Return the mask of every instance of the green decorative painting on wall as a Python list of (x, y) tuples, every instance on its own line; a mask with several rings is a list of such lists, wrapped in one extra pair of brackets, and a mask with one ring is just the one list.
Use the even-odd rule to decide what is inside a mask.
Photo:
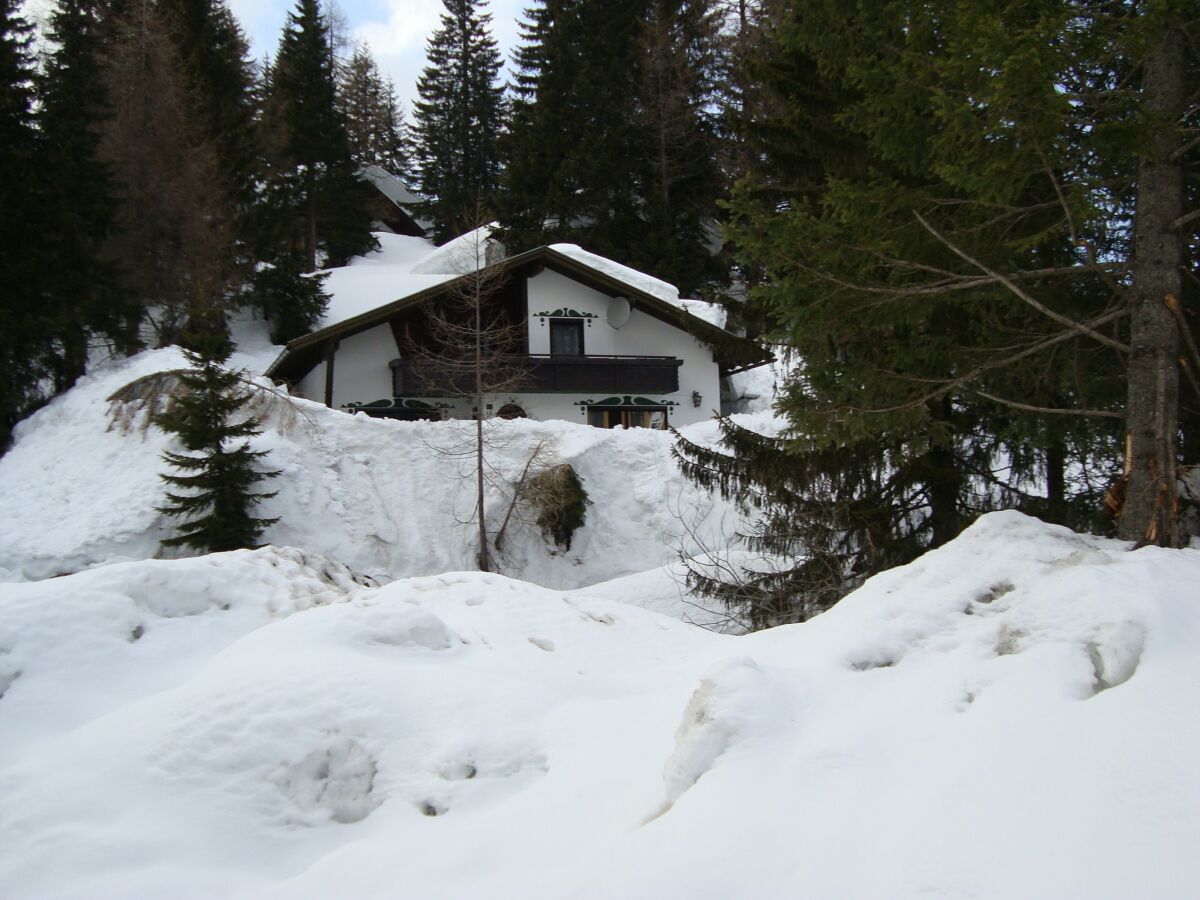
[(547, 318), (566, 318), (583, 319), (590, 328), (592, 320), (598, 318), (596, 314), (588, 312), (581, 312), (571, 308), (559, 308), (552, 311), (541, 311), (533, 314), (533, 316), (539, 318), (540, 323), (544, 328)]

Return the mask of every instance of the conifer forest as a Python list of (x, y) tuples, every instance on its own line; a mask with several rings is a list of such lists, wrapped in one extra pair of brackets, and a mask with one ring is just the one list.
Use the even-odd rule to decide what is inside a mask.
[[(752, 610), (761, 624), (807, 618), (877, 573), (951, 541), (982, 512), (1013, 507), (1053, 522), (1142, 544), (1181, 547), (1196, 528), (1187, 475), (1200, 458), (1200, 12), (1194, 0), (1001, 0), (990, 4), (924, 0), (529, 0), (512, 54), (502, 54), (487, 0), (445, 0), (409, 109), (364, 44), (349, 43), (324, 0), (297, 0), (270, 55), (255, 60), (242, 27), (221, 0), (57, 0), (37, 29), (16, 0), (0, 0), (0, 449), (18, 422), (79, 381), (93, 356), (179, 343), (208, 383), (168, 424), (182, 436), (237, 407), (238, 387), (219, 372), (230, 351), (226, 315), (250, 307), (266, 319), (277, 344), (305, 334), (328, 300), (315, 273), (373, 249), (373, 189), (361, 171), (379, 165), (409, 186), (438, 243), (494, 219), (510, 253), (567, 241), (677, 285), (684, 295), (724, 304), (736, 329), (769, 345), (789, 373), (778, 391), (788, 430), (769, 438), (722, 418), (720, 446), (676, 439), (675, 456), (689, 478), (759, 513), (749, 544), (792, 565), (730, 580), (692, 571), (692, 587)], [(224, 477), (186, 457), (173, 485), (230, 481), (241, 491), (240, 526), (217, 525), (216, 548), (254, 544), (264, 521), (249, 514), (262, 489), (249, 457), (226, 453)], [(215, 447), (253, 432), (253, 423), (216, 430)]]

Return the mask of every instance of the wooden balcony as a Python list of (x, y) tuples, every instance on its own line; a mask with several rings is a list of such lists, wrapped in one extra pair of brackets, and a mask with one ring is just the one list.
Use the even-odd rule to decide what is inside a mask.
[[(639, 356), (606, 356), (522, 355), (489, 361), (485, 381), (500, 380), (513, 385), (508, 391), (515, 393), (580, 393), (589, 392), (663, 394), (678, 391), (680, 359), (673, 357)], [(397, 359), (391, 362), (394, 397), (442, 396), (469, 392), (474, 382), (474, 372), (459, 361), (443, 366), (425, 360)]]

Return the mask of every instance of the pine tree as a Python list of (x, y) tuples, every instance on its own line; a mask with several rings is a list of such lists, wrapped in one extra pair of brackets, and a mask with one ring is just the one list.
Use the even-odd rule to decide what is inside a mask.
[(40, 165), (41, 144), (33, 122), (33, 62), (30, 48), (32, 27), (19, 15), (17, 0), (0, 0), (0, 211), (0, 333), (0, 452), (7, 448), (13, 426), (43, 398), (39, 382), (44, 375), (49, 329), (44, 313), (42, 284), (47, 262), (41, 253), (46, 230)]
[(180, 473), (160, 476), (170, 487), (166, 495), (169, 504), (159, 510), (166, 515), (184, 520), (179, 535), (161, 541), (167, 547), (188, 546), (204, 552), (219, 552), (257, 546), (262, 530), (277, 520), (252, 516), (253, 507), (276, 494), (253, 491), (261, 480), (276, 476), (278, 472), (261, 470), (258, 466), (266, 452), (250, 450), (248, 439), (260, 433), (258, 423), (244, 412), (249, 397), (238, 374), (225, 367), (233, 348), (220, 310), (198, 313), (189, 321), (187, 359), (193, 368), (180, 377), (184, 391), (169, 410), (156, 417), (157, 426), (177, 436), (187, 453), (164, 452), (163, 459)]
[(271, 163), (271, 178), (283, 183), (293, 199), (294, 209), (286, 221), (292, 244), (303, 248), (309, 270), (317, 269), (319, 249), (327, 265), (340, 265), (375, 246), (366, 205), (372, 189), (360, 180), (349, 150), (346, 125), (336, 102), (335, 68), (329, 23), (316, 0), (298, 0), (295, 10), (290, 12), (272, 69), (263, 122)]
[(263, 177), (263, 153), (258, 131), (254, 65), (250, 60), (248, 42), (237, 21), (222, 0), (159, 0), (163, 18), (182, 67), (182, 81), (193, 106), (192, 133), (215, 153), (219, 180), (208, 188), (226, 211), (228, 254), (232, 261), (228, 291), (231, 298), (241, 293), (256, 261), (264, 255), (264, 236), (258, 226), (263, 217), (257, 209)]
[(382, 77), (366, 45), (357, 44), (349, 61), (339, 72), (338, 101), (345, 119), (351, 157), (359, 167), (378, 165), (394, 174), (403, 175), (409, 170), (403, 109), (396, 97), (395, 88), (391, 81)]
[(39, 124), (45, 147), (42, 165), (54, 175), (49, 181), (47, 202), (56, 227), (47, 235), (47, 254), (54, 260), (48, 271), (47, 303), (56, 345), (53, 362), (55, 389), (60, 392), (70, 387), (85, 370), (89, 338), (94, 334), (102, 335), (127, 352), (135, 347), (140, 307), (135, 298), (120, 288), (116, 266), (103, 254), (114, 229), (114, 187), (110, 168), (100, 158), (101, 133), (110, 109), (105, 93), (101, 56), (103, 45), (102, 6), (93, 0), (60, 0), (49, 20), (52, 51), (46, 55), (39, 87)]
[(228, 300), (238, 266), (232, 249), (235, 221), (222, 176), (220, 153), (213, 138), (205, 134), (202, 120), (192, 114), (197, 102), (178, 50), (157, 7), (147, 4), (125, 12), (117, 8), (106, 23), (104, 82), (112, 113), (104, 120), (100, 156), (112, 173), (118, 202), (116, 223), (104, 250), (119, 266), (122, 288), (136, 298), (161, 347), (180, 341), (189, 312), (197, 304)]
[(427, 64), (417, 83), (419, 98), (414, 107), (414, 144), (419, 190), (427, 202), (426, 212), (434, 224), (436, 241), (446, 240), (464, 231), (481, 206), (491, 208), (500, 170), (498, 141), (505, 117), (503, 90), (498, 80), (502, 60), (490, 28), (491, 14), (484, 12), (484, 0), (445, 0), (440, 26), (427, 42)]
[(214, 143), (219, 158), (219, 167), (231, 201), (240, 205), (252, 202), (255, 181), (258, 177), (260, 151), (255, 121), (254, 76), (247, 40), (235, 18), (222, 0), (159, 0), (168, 32), (177, 48), (190, 94), (197, 103), (200, 121), (199, 134)]

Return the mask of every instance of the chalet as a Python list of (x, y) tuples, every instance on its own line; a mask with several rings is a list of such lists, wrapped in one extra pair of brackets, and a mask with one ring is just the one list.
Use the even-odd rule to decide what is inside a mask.
[[(723, 309), (698, 301), (681, 300), (675, 287), (570, 244), (549, 245), (508, 257), (486, 227), (431, 250), (428, 243), (412, 237), (382, 234), (383, 252), (331, 273), (327, 285), (334, 300), (317, 329), (289, 343), (266, 373), (289, 384), (294, 393), (339, 409), (395, 419), (469, 418), (475, 414), (470, 374), (437, 364), (442, 351), (430, 324), (461, 297), (486, 281), (489, 319), (506, 323), (507, 344), (486, 360), (488, 382), (485, 415), (567, 420), (595, 425), (664, 428), (708, 419), (720, 405), (723, 378), (770, 361), (770, 354), (760, 345), (723, 329)], [(503, 369), (515, 377), (497, 377)]]

